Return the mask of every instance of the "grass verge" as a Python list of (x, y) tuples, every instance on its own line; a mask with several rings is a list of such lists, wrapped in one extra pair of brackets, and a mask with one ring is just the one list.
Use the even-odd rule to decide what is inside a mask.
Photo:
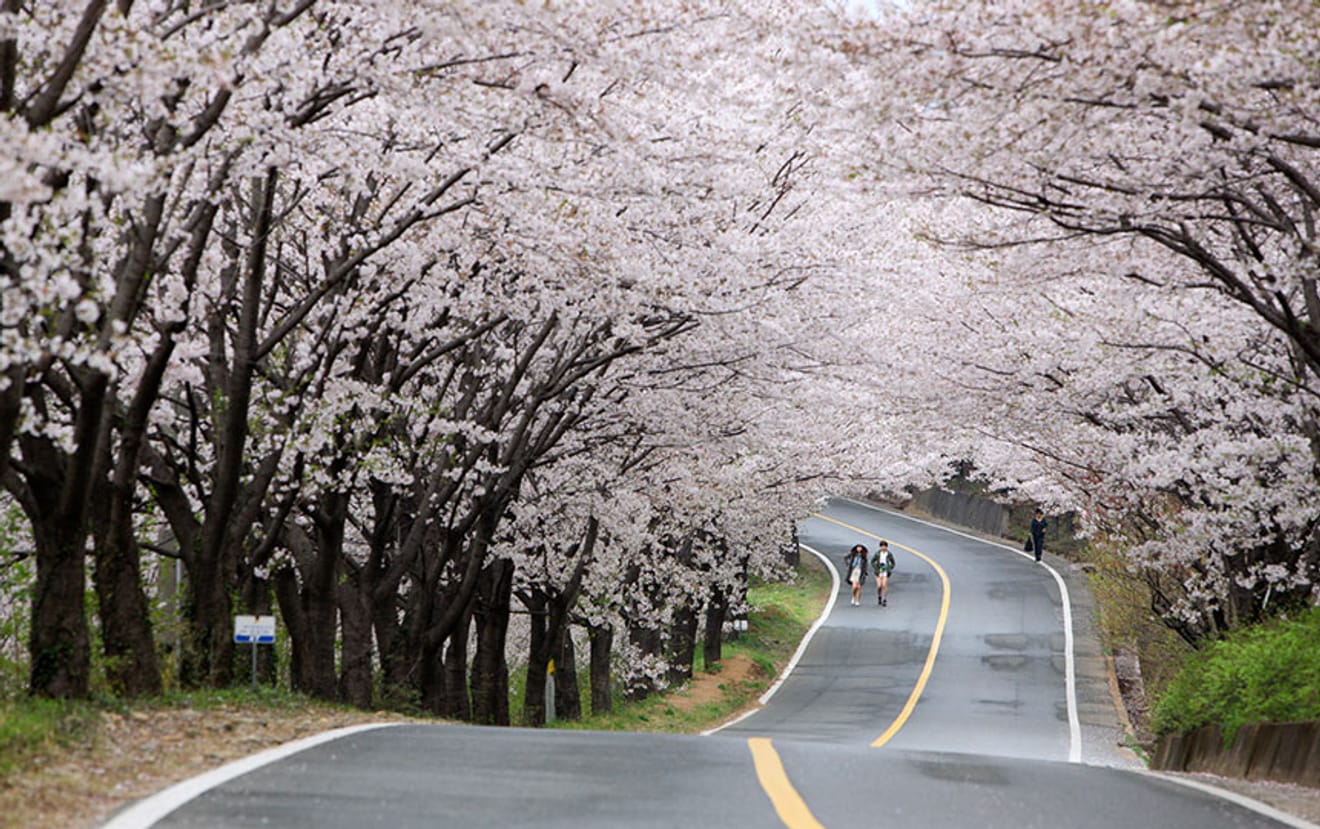
[(810, 554), (805, 554), (792, 582), (754, 584), (749, 590), (748, 630), (723, 646), (723, 661), (709, 668), (704, 664), (699, 647), (693, 680), (675, 689), (637, 701), (626, 701), (616, 696), (613, 712), (589, 715), (579, 721), (554, 723), (551, 727), (570, 729), (686, 733), (701, 733), (752, 707), (785, 666), (827, 602), (831, 585), (830, 575), (821, 562)]

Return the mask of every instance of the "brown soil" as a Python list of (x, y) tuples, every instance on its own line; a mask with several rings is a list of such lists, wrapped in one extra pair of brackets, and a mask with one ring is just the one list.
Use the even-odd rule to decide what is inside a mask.
[(49, 754), (30, 768), (0, 778), (0, 827), (93, 827), (109, 818), (118, 807), (230, 761), (322, 731), (369, 722), (400, 721), (406, 718), (392, 714), (321, 709), (264, 709), (246, 706), (209, 709), (156, 709), (124, 715), (103, 713), (94, 739)]
[(743, 684), (756, 681), (764, 676), (764, 670), (746, 655), (738, 654), (721, 659), (719, 671), (714, 673), (700, 672), (680, 691), (671, 698), (671, 705), (681, 711), (692, 712), (702, 705), (721, 701), (726, 695), (725, 687), (736, 688)]

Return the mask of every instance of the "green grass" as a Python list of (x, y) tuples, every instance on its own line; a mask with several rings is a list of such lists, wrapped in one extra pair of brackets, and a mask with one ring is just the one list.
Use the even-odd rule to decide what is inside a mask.
[(66, 746), (81, 740), (94, 731), (99, 713), (98, 707), (93, 703), (42, 699), (21, 699), (0, 703), (0, 777), (29, 764), (34, 758), (42, 756), (54, 749)]
[(1215, 722), (1223, 727), (1225, 743), (1230, 743), (1241, 725), (1254, 722), (1284, 722), (1320, 719), (1320, 617), (1320, 608), (1311, 608), (1288, 619), (1276, 619), (1263, 624), (1238, 630), (1187, 658), (1154, 707), (1153, 724), (1156, 733), (1184, 733)]
[[(748, 681), (718, 683), (720, 694), (718, 700), (691, 708), (675, 704), (686, 691), (682, 687), (638, 701), (628, 701), (616, 696), (612, 713), (586, 716), (577, 722), (558, 721), (550, 725), (554, 728), (682, 733), (696, 733), (707, 730), (754, 703), (784, 667), (827, 601), (831, 582), (828, 572), (814, 556), (804, 555), (802, 564), (791, 583), (755, 583), (749, 590), (748, 630), (722, 647), (724, 663), (740, 654), (761, 667), (758, 677)], [(714, 675), (718, 679), (723, 663), (708, 671), (698, 646), (694, 677)]]

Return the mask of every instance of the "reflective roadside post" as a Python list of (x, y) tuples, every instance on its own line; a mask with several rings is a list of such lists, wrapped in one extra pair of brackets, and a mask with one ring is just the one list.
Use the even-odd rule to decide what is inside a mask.
[(547, 724), (554, 721), (556, 716), (555, 709), (555, 664), (553, 658), (548, 660), (547, 669), (547, 677), (545, 685), (545, 720)]

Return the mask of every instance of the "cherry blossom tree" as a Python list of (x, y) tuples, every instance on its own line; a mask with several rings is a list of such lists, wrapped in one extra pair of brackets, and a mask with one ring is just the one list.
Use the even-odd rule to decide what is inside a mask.
[(914, 173), (912, 193), (963, 197), (988, 209), (952, 223), (929, 222), (928, 236), (982, 250), (966, 281), (933, 283), (922, 320), (967, 338), (922, 338), (919, 348), (945, 367), (925, 398), (951, 415), (938, 438), (968, 457), (991, 479), (1043, 502), (1083, 508), (1092, 528), (1106, 534), (1152, 582), (1156, 610), (1192, 642), (1259, 615), (1269, 602), (1312, 592), (1317, 569), (1316, 292), (1313, 259), (1315, 85), (1309, 81), (1315, 9), (1297, 4), (1016, 3), (926, 4), (911, 14), (900, 11), (864, 50), (880, 64), (888, 47), (912, 66), (911, 82), (892, 98), (877, 132), (895, 167)]

